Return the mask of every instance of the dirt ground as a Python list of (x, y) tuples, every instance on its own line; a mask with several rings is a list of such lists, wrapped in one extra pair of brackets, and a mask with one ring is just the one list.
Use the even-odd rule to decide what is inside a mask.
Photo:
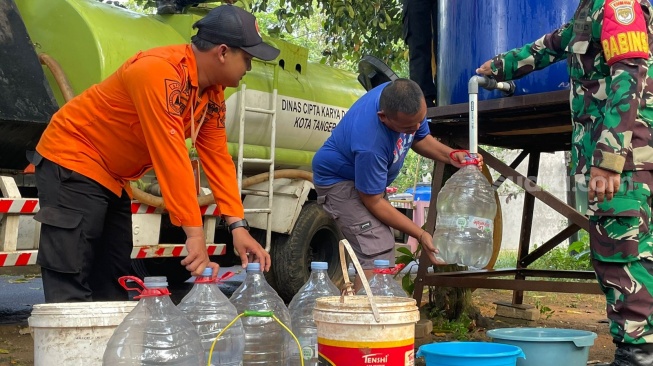
[[(572, 294), (525, 292), (524, 304), (533, 305), (540, 315), (540, 319), (533, 324), (521, 325), (494, 319), (497, 309), (495, 302), (511, 303), (512, 297), (512, 291), (502, 290), (478, 289), (472, 293), (473, 304), (479, 309), (482, 317), (468, 335), (470, 340), (490, 341), (485, 332), (490, 329), (525, 326), (533, 327), (560, 328), (592, 331), (597, 334), (597, 339), (589, 351), (588, 365), (612, 361), (615, 349), (612, 339), (609, 335), (608, 324), (605, 312), (604, 299), (602, 295)], [(430, 339), (416, 339), (416, 347), (423, 343), (453, 340), (453, 334), (435, 328)]]
[[(535, 327), (562, 328), (587, 330), (597, 333), (598, 337), (595, 342), (594, 346), (590, 348), (589, 365), (600, 362), (611, 362), (614, 352), (614, 346), (608, 333), (608, 325), (605, 317), (604, 302), (603, 297), (598, 295), (543, 293), (526, 292), (523, 303), (532, 305), (543, 310), (540, 319), (535, 323)], [(0, 366), (22, 366), (33, 365), (33, 342), (26, 323), (0, 326)], [(483, 340), (488, 340), (485, 334), (486, 330), (491, 328), (512, 327), (517, 325), (492, 320), (496, 313), (496, 302), (511, 302), (512, 291), (498, 290), (477, 289), (472, 295), (474, 305), (478, 308), (485, 319), (478, 324), (468, 335), (470, 339)], [(451, 335), (436, 329), (430, 339), (416, 339), (416, 346), (428, 342), (450, 340)]]

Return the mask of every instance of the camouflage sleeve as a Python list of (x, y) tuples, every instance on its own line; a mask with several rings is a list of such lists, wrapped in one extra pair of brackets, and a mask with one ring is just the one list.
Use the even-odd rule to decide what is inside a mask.
[(500, 81), (518, 79), (535, 70), (542, 69), (567, 57), (566, 47), (570, 40), (573, 27), (570, 22), (563, 26), (533, 42), (494, 57), (491, 66), (494, 78)]
[(597, 134), (600, 134), (593, 155), (592, 165), (621, 174), (625, 163), (625, 157), (631, 144), (632, 131), (636, 129), (636, 120), (640, 103), (644, 90), (644, 82), (647, 72), (646, 59), (626, 59), (611, 65), (611, 73), (612, 81), (608, 93), (603, 123), (598, 126)]
[(648, 35), (645, 17), (640, 6), (636, 6), (634, 2), (621, 3), (614, 1), (607, 1), (602, 10), (604, 12), (597, 18), (601, 23), (601, 43), (606, 62), (610, 67), (610, 79), (603, 123), (597, 126), (597, 144), (592, 156), (593, 160), (592, 165), (618, 173), (622, 172), (628, 151), (631, 147), (632, 132), (636, 129), (639, 107), (643, 96), (646, 76), (648, 71), (647, 60), (649, 54)]

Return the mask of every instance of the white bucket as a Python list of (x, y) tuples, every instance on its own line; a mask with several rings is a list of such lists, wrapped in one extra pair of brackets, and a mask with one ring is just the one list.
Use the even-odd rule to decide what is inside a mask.
[(54, 365), (69, 366), (101, 366), (103, 354), (107, 344), (115, 329), (138, 302), (134, 301), (127, 301), (123, 302), (88, 302), (40, 304), (34, 305), (31, 315), (27, 320), (34, 340), (34, 366), (50, 366)]
[(317, 299), (313, 313), (313, 317), (317, 327), (318, 345), (318, 355), (321, 365), (346, 366), (414, 366), (414, 345), (415, 323), (419, 320), (420, 315), (414, 299), (405, 297), (373, 296), (367, 280), (354, 251), (345, 238), (340, 243), (341, 268), (348, 289), (345, 293), (352, 293), (348, 276), (344, 250), (347, 249), (354, 265), (358, 272), (367, 295), (363, 296), (350, 295), (323, 297)]
[(380, 316), (380, 321), (376, 321), (373, 312), (372, 307), (367, 296), (346, 296), (342, 297), (332, 296), (317, 299), (316, 305), (313, 313), (317, 327), (318, 339), (318, 352), (321, 365), (338, 365), (356, 366), (375, 365), (410, 366), (414, 365), (414, 344), (415, 324), (420, 317), (415, 300), (410, 298), (379, 296), (373, 296)]

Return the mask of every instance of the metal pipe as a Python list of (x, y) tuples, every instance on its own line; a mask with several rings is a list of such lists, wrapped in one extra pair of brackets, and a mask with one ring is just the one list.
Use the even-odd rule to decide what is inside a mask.
[(515, 89), (515, 85), (512, 81), (506, 82), (500, 82), (486, 76), (475, 75), (471, 77), (468, 83), (469, 103), (469, 151), (473, 158), (478, 153), (477, 114), (478, 95), (479, 87), (480, 86), (488, 90), (499, 90), (507, 94), (508, 96), (513, 94)]

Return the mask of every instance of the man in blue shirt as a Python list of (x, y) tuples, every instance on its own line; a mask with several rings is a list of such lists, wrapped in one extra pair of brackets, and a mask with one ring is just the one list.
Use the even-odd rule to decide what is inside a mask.
[[(432, 243), (432, 236), (394, 208), (385, 198), (385, 190), (399, 174), (409, 147), (424, 157), (461, 167), (466, 158), (466, 152), (456, 152), (431, 136), (426, 116), (426, 104), (420, 87), (413, 81), (406, 79), (398, 79), (374, 88), (359, 99), (344, 116), (329, 138), (316, 154), (312, 164), (315, 188), (318, 194), (318, 201), (336, 221), (344, 236), (351, 243), (368, 279), (373, 273), (373, 260), (386, 259), (394, 263), (394, 237), (391, 227), (416, 238), (428, 254), (432, 262), (436, 263), (437, 250)], [(355, 286), (356, 291), (362, 286), (358, 277)], [(482, 157), (478, 156), (479, 167), (482, 163)]]

